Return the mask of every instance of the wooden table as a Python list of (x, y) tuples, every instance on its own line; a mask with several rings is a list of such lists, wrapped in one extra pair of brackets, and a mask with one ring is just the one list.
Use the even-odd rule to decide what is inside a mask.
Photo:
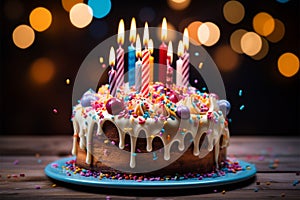
[[(201, 189), (150, 191), (134, 191), (99, 188), (91, 188), (81, 187), (74, 185), (69, 185), (49, 179), (44, 173), (44, 169), (47, 164), (61, 158), (70, 155), (72, 139), (72, 136), (52, 136), (43, 137), (39, 136), (19, 137), (2, 137), (0, 139), (0, 199), (4, 199), (29, 198), (33, 199), (40, 198), (47, 199), (60, 198), (80, 198), (89, 199), (93, 198), (102, 199), (197, 199), (201, 197), (209, 197), (215, 199), (225, 198), (232, 199), (247, 199), (251, 198), (262, 199), (276, 198), (295, 199), (300, 199), (300, 184), (295, 184), (297, 180), (300, 180), (300, 137), (243, 137), (232, 136), (229, 151), (229, 155), (255, 164), (258, 172), (255, 178), (240, 184), (202, 190)], [(217, 192), (213, 190), (217, 188)], [(225, 190), (224, 194), (221, 192)]]

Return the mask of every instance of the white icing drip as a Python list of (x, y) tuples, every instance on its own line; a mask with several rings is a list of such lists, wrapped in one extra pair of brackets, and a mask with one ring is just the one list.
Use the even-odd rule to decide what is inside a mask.
[[(225, 119), (223, 115), (219, 115), (218, 121), (216, 122), (212, 119), (208, 119), (206, 113), (205, 115), (195, 114), (191, 114), (192, 119), (194, 117), (197, 122), (196, 127), (194, 123), (190, 124), (189, 120), (179, 120), (176, 116), (173, 120), (167, 117), (167, 124), (165, 127), (165, 132), (161, 137), (160, 134), (161, 128), (164, 127), (164, 120), (159, 119), (157, 121), (152, 118), (148, 118), (144, 124), (139, 124), (139, 119), (132, 116), (128, 119), (123, 117), (119, 118), (116, 116), (113, 120), (111, 115), (105, 111), (103, 112), (104, 118), (100, 120), (96, 110), (90, 110), (86, 116), (79, 110), (87, 108), (82, 108), (80, 104), (75, 107), (75, 115), (73, 119), (74, 134), (72, 153), (75, 156), (77, 152), (77, 133), (79, 132), (80, 143), (79, 148), (87, 150), (86, 163), (90, 164), (92, 159), (91, 150), (93, 128), (96, 122), (98, 126), (97, 131), (97, 135), (102, 135), (103, 131), (102, 126), (105, 121), (109, 120), (116, 126), (119, 134), (119, 148), (124, 150), (125, 135), (129, 133), (131, 145), (130, 166), (132, 169), (136, 166), (134, 153), (135, 153), (137, 137), (143, 130), (147, 139), (147, 145), (146, 150), (151, 153), (152, 149), (153, 138), (158, 137), (161, 139), (164, 146), (164, 160), (169, 160), (171, 147), (174, 142), (179, 142), (178, 149), (181, 151), (185, 149), (184, 140), (185, 137), (189, 132), (192, 136), (194, 145), (193, 154), (200, 157), (200, 150), (199, 145), (201, 137), (205, 133), (208, 140), (208, 151), (212, 151), (215, 145), (215, 161), (218, 165), (219, 149), (219, 140), (223, 134), (223, 141), (221, 145), (221, 148), (228, 146), (229, 134), (228, 128), (224, 124)], [(214, 112), (218, 111), (218, 106), (215, 98), (210, 96), (209, 99), (210, 103), (209, 108), (209, 112)], [(188, 97), (187, 97), (185, 101), (178, 102), (178, 104), (185, 105), (191, 108), (193, 99)], [(186, 130), (183, 134), (179, 133), (174, 136), (170, 142), (167, 135), (174, 135), (174, 130), (178, 130), (179, 127)], [(139, 112), (144, 113), (139, 103), (134, 109), (139, 109)], [(163, 109), (162, 114), (169, 116), (170, 112), (164, 113), (166, 110), (164, 106)], [(193, 112), (199, 112), (200, 109), (194, 108)], [(157, 112), (157, 105), (152, 107)], [(196, 118), (200, 116), (200, 120)], [(215, 140), (217, 144), (213, 144)]]

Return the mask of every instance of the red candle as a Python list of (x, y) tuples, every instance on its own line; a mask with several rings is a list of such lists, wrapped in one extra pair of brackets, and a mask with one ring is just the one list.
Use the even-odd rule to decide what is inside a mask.
[(172, 87), (173, 83), (173, 69), (171, 65), (173, 60), (173, 52), (172, 43), (170, 40), (168, 45), (167, 60), (167, 66), (166, 79), (166, 83), (167, 87)]
[(166, 81), (166, 73), (167, 55), (167, 46), (164, 41), (166, 40), (167, 36), (167, 23), (166, 18), (163, 18), (162, 26), (162, 30), (161, 35), (162, 43), (159, 48), (159, 81), (163, 83), (167, 82)]

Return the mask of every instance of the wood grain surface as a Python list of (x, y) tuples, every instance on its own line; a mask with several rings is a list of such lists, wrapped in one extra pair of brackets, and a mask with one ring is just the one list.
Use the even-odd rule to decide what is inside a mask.
[(300, 184), (294, 184), (296, 180), (300, 181), (300, 137), (258, 137), (232, 136), (228, 153), (231, 158), (235, 158), (247, 161), (255, 164), (258, 170), (256, 177), (240, 184), (226, 185), (213, 188), (204, 189), (166, 190), (122, 190), (99, 188), (92, 188), (62, 183), (48, 178), (44, 173), (44, 169), (47, 164), (63, 157), (70, 156), (72, 141), (72, 136), (49, 136), (7, 137), (0, 136), (0, 199), (77, 199), (81, 198), (86, 199), (155, 199), (157, 200), (210, 198), (215, 199), (268, 199), (272, 198), (285, 199), (300, 199)]

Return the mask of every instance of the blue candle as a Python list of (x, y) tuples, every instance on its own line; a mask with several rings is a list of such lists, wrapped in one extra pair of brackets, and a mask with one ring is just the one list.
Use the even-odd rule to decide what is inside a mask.
[(129, 47), (128, 45), (128, 78), (129, 86), (133, 86), (135, 83), (135, 64), (136, 60), (135, 49), (133, 46), (134, 45), (130, 45)]

